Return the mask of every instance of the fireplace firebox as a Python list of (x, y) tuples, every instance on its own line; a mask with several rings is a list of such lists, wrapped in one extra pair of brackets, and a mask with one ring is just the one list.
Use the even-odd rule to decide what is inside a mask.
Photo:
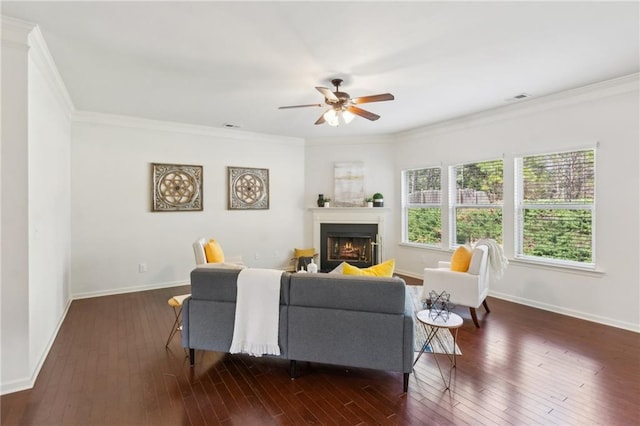
[(362, 268), (371, 266), (376, 263), (379, 246), (377, 245), (378, 237), (378, 224), (373, 224), (326, 223), (320, 225), (320, 261), (321, 271), (326, 272), (330, 271), (343, 262), (347, 262), (352, 265)]

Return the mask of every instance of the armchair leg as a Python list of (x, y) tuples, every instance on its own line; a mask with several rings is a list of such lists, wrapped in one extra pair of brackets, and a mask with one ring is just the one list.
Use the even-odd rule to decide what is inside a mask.
[(189, 352), (190, 366), (193, 367), (195, 363), (195, 351), (193, 348), (189, 348)]
[(404, 373), (403, 378), (403, 392), (406, 393), (407, 393), (408, 389), (409, 375), (411, 373)]
[(476, 309), (472, 307), (468, 308), (470, 309), (471, 316), (474, 323), (477, 328), (480, 328), (480, 326), (477, 318)]
[(487, 313), (490, 313), (491, 312), (486, 301), (486, 300), (486, 299), (482, 301), (484, 302), (482, 302), (485, 309)]

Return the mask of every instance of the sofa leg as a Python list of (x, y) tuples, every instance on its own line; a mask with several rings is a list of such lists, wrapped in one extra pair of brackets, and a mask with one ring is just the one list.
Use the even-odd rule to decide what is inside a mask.
[(476, 309), (472, 307), (468, 308), (470, 309), (471, 316), (474, 323), (477, 328), (480, 328), (476, 313)]
[(292, 380), (296, 378), (296, 361), (294, 360), (290, 360), (290, 377)]
[(408, 390), (409, 377), (410, 373), (404, 373), (403, 376), (403, 391), (405, 394)]
[(490, 313), (490, 310), (486, 301), (486, 300), (486, 299), (482, 301), (484, 302), (482, 302), (485, 309), (487, 313)]
[(193, 348), (189, 348), (189, 352), (190, 366), (193, 367), (195, 363), (195, 351)]

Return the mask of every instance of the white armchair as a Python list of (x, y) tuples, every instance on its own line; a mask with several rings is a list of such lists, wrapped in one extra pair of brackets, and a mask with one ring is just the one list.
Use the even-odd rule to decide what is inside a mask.
[[(196, 265), (200, 267), (208, 265), (218, 265), (216, 264), (208, 264), (205, 251), (205, 246), (208, 242), (208, 240), (204, 238), (200, 238), (193, 243), (193, 248), (195, 257)], [(241, 256), (229, 256), (225, 255), (225, 264), (229, 264), (244, 265), (243, 261)]]
[(473, 250), (469, 268), (467, 272), (459, 272), (450, 270), (450, 262), (438, 262), (438, 268), (424, 268), (423, 285), (421, 299), (427, 299), (430, 291), (434, 290), (438, 293), (445, 291), (450, 294), (450, 302), (459, 305), (469, 307), (472, 319), (476, 327), (480, 327), (475, 310), (482, 304), (488, 313), (490, 312), (486, 299), (489, 292), (489, 248), (485, 245), (477, 245)]

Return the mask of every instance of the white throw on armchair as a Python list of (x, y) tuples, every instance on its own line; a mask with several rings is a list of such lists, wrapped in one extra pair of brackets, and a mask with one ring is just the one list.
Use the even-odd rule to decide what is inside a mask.
[(489, 292), (490, 277), (489, 270), (489, 247), (485, 245), (476, 245), (472, 252), (468, 272), (459, 272), (450, 270), (450, 262), (439, 261), (438, 268), (425, 268), (423, 277), (422, 300), (428, 298), (430, 290), (435, 290), (438, 294), (444, 291), (450, 294), (450, 302), (459, 305), (469, 307), (472, 319), (476, 327), (480, 327), (477, 319), (476, 310), (482, 303), (487, 312), (491, 312), (485, 300)]

